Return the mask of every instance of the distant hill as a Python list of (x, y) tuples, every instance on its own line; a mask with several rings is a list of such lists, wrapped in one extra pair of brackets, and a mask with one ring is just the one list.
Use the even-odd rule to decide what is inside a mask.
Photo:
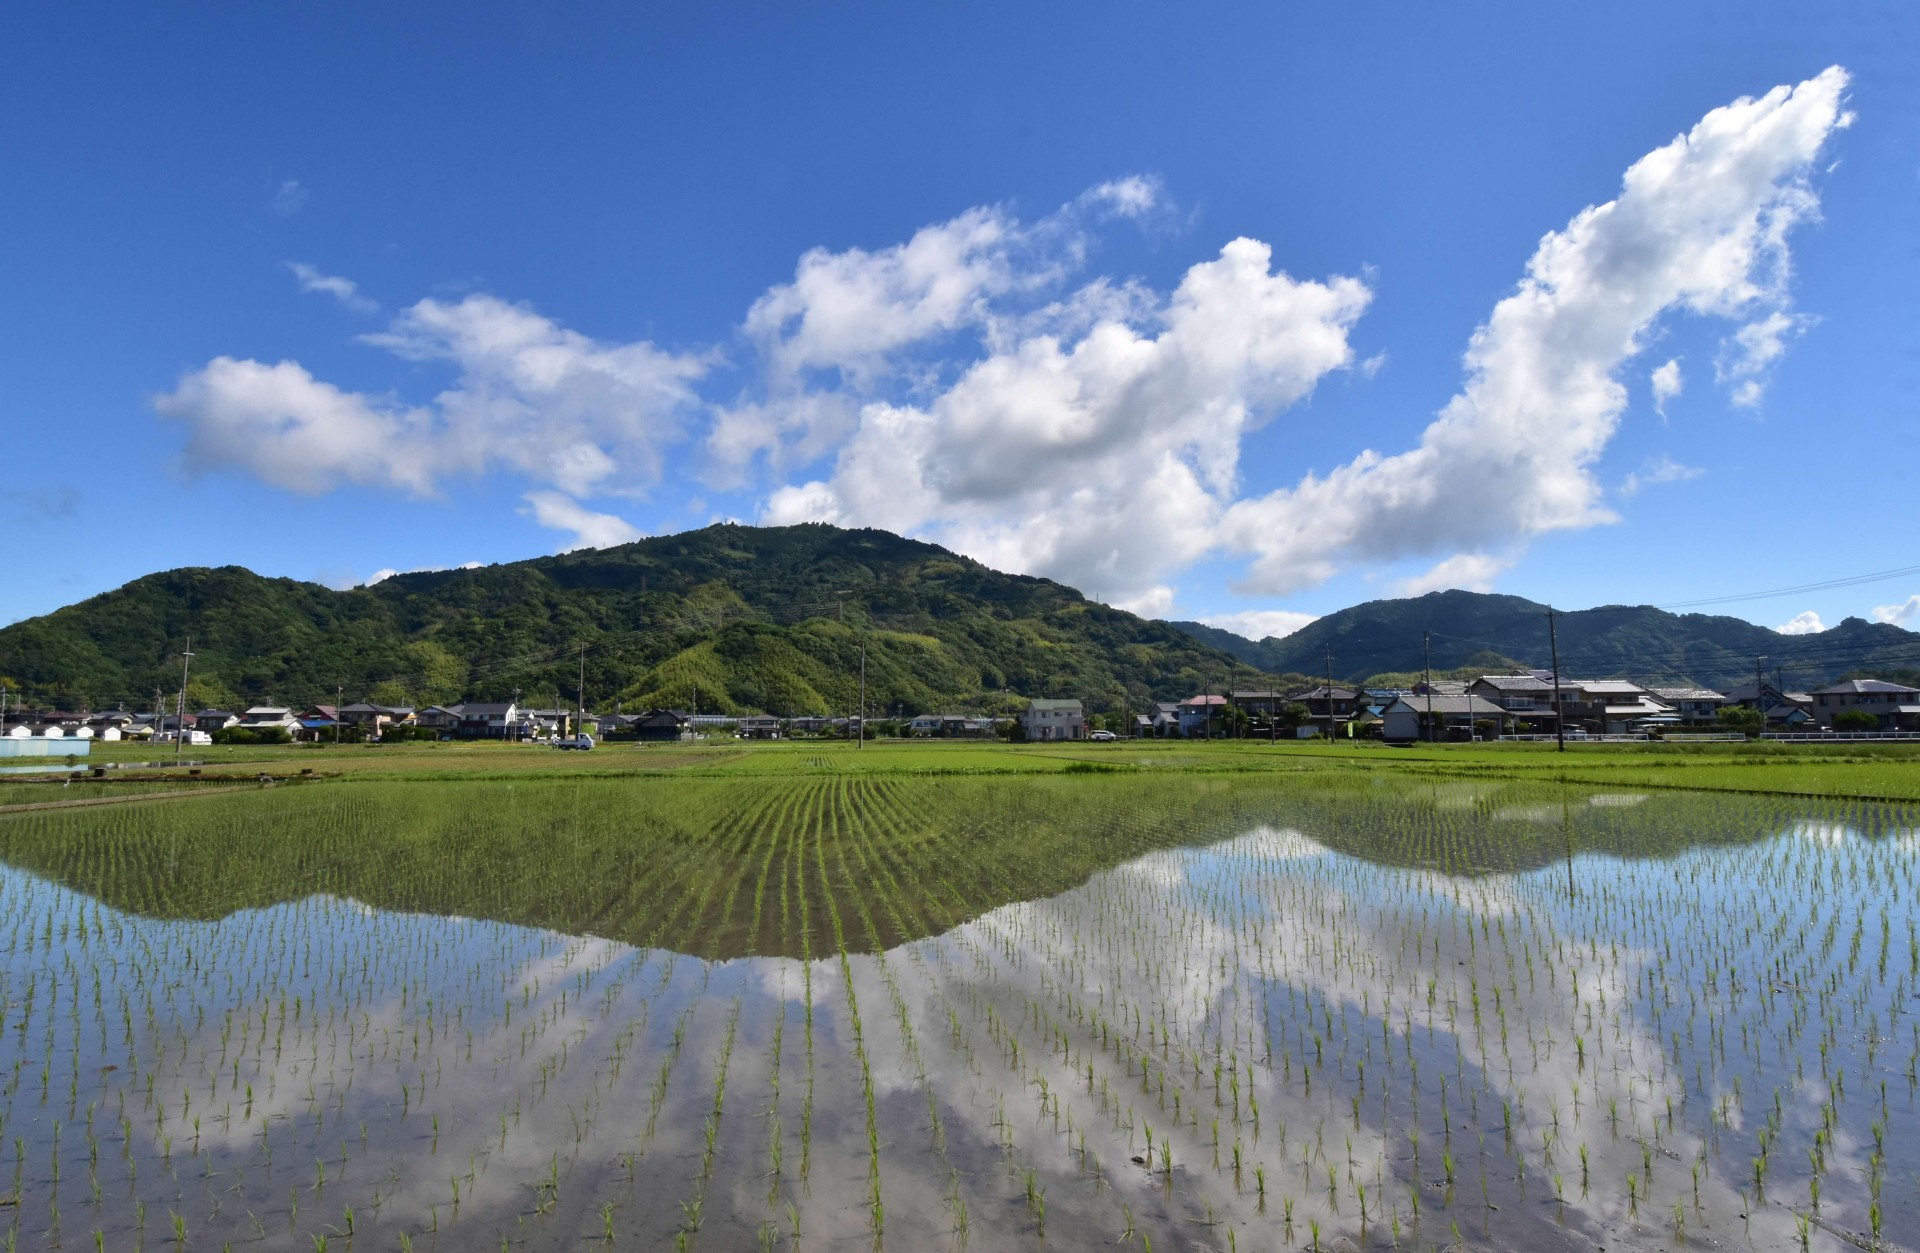
[[(1672, 613), (1649, 606), (1613, 606), (1559, 613), (1556, 629), (1563, 677), (1615, 677), (1724, 686), (1752, 679), (1759, 654), (1770, 683), (1777, 668), (1789, 688), (1818, 686), (1855, 671), (1899, 672), (1920, 664), (1920, 633), (1851, 617), (1821, 634), (1788, 636), (1735, 617)], [(1269, 672), (1322, 673), (1330, 649), (1336, 678), (1353, 681), (1388, 672), (1418, 672), (1424, 667), (1423, 632), (1431, 639), (1431, 664), (1436, 671), (1468, 666), (1498, 667), (1504, 662), (1545, 667), (1550, 659), (1546, 606), (1520, 597), (1449, 590), (1415, 598), (1367, 602), (1323, 617), (1292, 634), (1255, 641), (1197, 623), (1173, 623), (1200, 641)]]
[(596, 708), (665, 705), (719, 712), (836, 713), (854, 708), (863, 642), (872, 708), (920, 713), (959, 706), (995, 711), (1013, 709), (1032, 696), (1081, 697), (1094, 710), (1138, 709), (1153, 699), (1180, 698), (1209, 686), (1265, 682), (1260, 672), (1170, 626), (1098, 604), (1050, 580), (1003, 574), (939, 547), (875, 530), (848, 530), (814, 524), (777, 529), (726, 525), (614, 547), (467, 570), (406, 574), (348, 592), (230, 567), (178, 569), (145, 577), (81, 603), (0, 629), (0, 678), (38, 704), (145, 707), (180, 684), (180, 651), (190, 635), (194, 654), (190, 705), (301, 704), (363, 699), (415, 705), (520, 694), (528, 702), (572, 705), (584, 649), (587, 701)]

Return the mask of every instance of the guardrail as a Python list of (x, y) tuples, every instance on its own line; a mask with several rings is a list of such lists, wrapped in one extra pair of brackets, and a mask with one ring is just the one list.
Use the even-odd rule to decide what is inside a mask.
[[(1611, 743), (1646, 742), (1653, 738), (1645, 733), (1600, 734), (1584, 733), (1579, 735), (1569, 734), (1564, 738), (1570, 743)], [(1496, 738), (1503, 742), (1556, 742), (1558, 738), (1554, 733), (1529, 733), (1523, 734), (1501, 735)]]
[(1877, 741), (1920, 741), (1920, 732), (1900, 731), (1823, 732), (1809, 732), (1763, 733), (1761, 738), (1768, 740), (1796, 742)]

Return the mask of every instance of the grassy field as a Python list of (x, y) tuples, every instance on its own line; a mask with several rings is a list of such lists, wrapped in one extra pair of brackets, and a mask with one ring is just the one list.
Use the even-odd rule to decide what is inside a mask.
[[(199, 748), (186, 755), (202, 779), (312, 774), (336, 780), (446, 780), (536, 777), (588, 778), (663, 773), (743, 778), (780, 778), (828, 773), (850, 776), (1002, 775), (1083, 772), (1286, 774), (1323, 771), (1382, 772), (1412, 776), (1540, 780), (1583, 785), (1893, 800), (1920, 799), (1920, 743), (1785, 744), (1772, 742), (1679, 744), (1579, 744), (1557, 753), (1551, 744), (1425, 745), (1401, 749), (1370, 743), (1159, 741), (1029, 745), (878, 740), (863, 747), (836, 741), (743, 742), (728, 740), (672, 744), (603, 744), (588, 754), (497, 743), (406, 743), (390, 745)], [(136, 745), (101, 745), (81, 764), (107, 768), (107, 789), (143, 779), (186, 777), (170, 754)], [(0, 775), (0, 804), (26, 803), (48, 785)], [(119, 768), (145, 762), (159, 763), (153, 769)]]

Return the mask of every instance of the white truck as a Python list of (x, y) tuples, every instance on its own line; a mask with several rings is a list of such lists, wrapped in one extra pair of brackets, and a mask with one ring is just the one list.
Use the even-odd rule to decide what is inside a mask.
[(556, 735), (549, 742), (553, 748), (561, 750), (572, 750), (587, 751), (595, 748), (595, 741), (590, 734), (583, 732), (573, 737), (563, 737)]

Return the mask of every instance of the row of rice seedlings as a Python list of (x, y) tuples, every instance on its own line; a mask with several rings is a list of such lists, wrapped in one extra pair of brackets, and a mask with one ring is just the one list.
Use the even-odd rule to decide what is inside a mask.
[[(1521, 857), (1554, 832), (1535, 815), (1517, 821), (1489, 808), (1489, 792), (1437, 792), (1426, 805), (1351, 805), (1368, 811), (1377, 862), (1330, 857), (1318, 844), (1263, 836), (1194, 854), (1149, 858), (1139, 870), (1101, 877), (1061, 905), (1004, 908), (946, 942), (917, 946), (908, 958), (938, 974), (938, 995), (910, 1008), (925, 1015), (916, 1032), (890, 963), (854, 963), (847, 931), (903, 933), (924, 924), (904, 902), (927, 894), (901, 885), (966, 881), (970, 890), (947, 897), (959, 909), (1016, 896), (1018, 880), (1041, 871), (1031, 859), (1000, 856), (984, 867), (968, 860), (965, 833), (1017, 813), (1018, 788), (978, 806), (974, 815), (931, 814), (932, 825), (945, 825), (938, 838), (916, 839), (907, 824), (876, 818), (884, 794), (872, 789), (804, 800), (808, 815), (789, 824), (756, 822), (794, 850), (802, 828), (813, 867), (794, 884), (789, 854), (780, 877), (794, 909), (782, 909), (782, 931), (793, 930), (789, 916), (805, 920), (816, 898), (831, 917), (848, 1021), (878, 996), (893, 1006), (912, 1069), (929, 1072), (923, 1049), (954, 1049), (975, 1064), (994, 1055), (979, 1047), (970, 1030), (948, 1031), (964, 1007), (1004, 1058), (1006, 1082), (988, 1084), (994, 1111), (1037, 1098), (1047, 1135), (1008, 1155), (1035, 1229), (1044, 1224), (1050, 1184), (1064, 1160), (1121, 1159), (1110, 1145), (1090, 1149), (1090, 1131), (1143, 1139), (1150, 1127), (1162, 1222), (1194, 1222), (1236, 1238), (1231, 1219), (1251, 1166), (1254, 1214), (1265, 1207), (1270, 1182), (1288, 1178), (1297, 1152), (1299, 1195), (1280, 1196), (1280, 1215), (1335, 1230), (1346, 1224), (1416, 1222), (1423, 1188), (1432, 1194), (1430, 1208), (1449, 1209), (1478, 1187), (1480, 1227), (1490, 1230), (1497, 1195), (1550, 1171), (1561, 1207), (1602, 1204), (1599, 1180), (1626, 1177), (1624, 1203), (1632, 1217), (1668, 1210), (1668, 1153), (1690, 1160), (1684, 1222), (1693, 1230), (1723, 1219), (1714, 1190), (1720, 1137), (1740, 1119), (1742, 1057), (1749, 1069), (1772, 1064), (1758, 1040), (1786, 1041), (1803, 1067), (1817, 1047), (1828, 1086), (1820, 1128), (1810, 1129), (1816, 1158), (1829, 1157), (1841, 1132), (1857, 1133), (1846, 1095), (1849, 1074), (1868, 1075), (1850, 1055), (1860, 1022), (1893, 1025), (1889, 1009), (1913, 983), (1913, 972), (1899, 970), (1902, 932), (1912, 953), (1913, 914), (1886, 903), (1911, 898), (1911, 869), (1850, 827), (1808, 827), (1788, 841), (1786, 868), (1776, 845), (1756, 846), (1697, 858), (1704, 884), (1682, 887), (1661, 877), (1673, 873), (1668, 863), (1640, 863), (1563, 901), (1550, 874), (1514, 882), (1460, 877), (1456, 872)], [(417, 979), (353, 980), (358, 945), (339, 942), (351, 929), (337, 913), (309, 913), (322, 925), (296, 928), (289, 943), (278, 914), (267, 926), (276, 946), (302, 971), (322, 971), (294, 992), (291, 1042), (283, 1028), (247, 1013), (226, 1018), (252, 1050), (251, 1070), (218, 1071), (202, 1018), (188, 1026), (188, 1011), (200, 998), (281, 996), (297, 983), (280, 967), (263, 974), (221, 951), (190, 953), (166, 933), (139, 971), (145, 1002), (128, 995), (122, 1017), (170, 1025), (134, 1047), (150, 1073), (176, 1079), (188, 1069), (182, 1058), (199, 1044), (193, 1065), (216, 1072), (208, 1091), (237, 1099), (242, 1072), (275, 1093), (277, 1082), (335, 1076), (332, 1105), (323, 1082), (297, 1103), (299, 1135), (289, 1139), (279, 1124), (262, 1121), (263, 1173), (294, 1144), (316, 1168), (308, 1187), (289, 1196), (288, 1223), (325, 1205), (331, 1226), (366, 1227), (368, 1209), (349, 1216), (331, 1208), (347, 1183), (356, 1151), (351, 1134), (340, 1140), (338, 1158), (327, 1157), (340, 1123), (351, 1124), (361, 1107), (346, 1107), (354, 1085), (388, 1069), (397, 1081), (386, 1097), (388, 1122), (402, 1125), (426, 1104), (440, 1105), (440, 1068), (472, 1052), (474, 1020), (490, 1017), (494, 1064), (519, 1056), (530, 1067), (509, 1119), (503, 1112), (500, 1142), (448, 1177), (446, 1200), (432, 1207), (426, 1227), (454, 1221), (486, 1180), (488, 1156), (507, 1150), (507, 1121), (519, 1124), (523, 1099), (536, 1111), (552, 1084), (557, 1091), (575, 1057), (596, 1056), (586, 1095), (565, 1101), (571, 1149), (546, 1159), (557, 1192), (562, 1165), (577, 1161), (606, 1105), (630, 1107), (642, 1094), (614, 1090), (639, 1015), (615, 1023), (617, 992), (589, 1007), (582, 998), (608, 958), (592, 957), (565, 979), (523, 979), (517, 1002), (504, 973), (492, 1006), (472, 999), (484, 962), (468, 967), (462, 988), (430, 991)], [(1865, 906), (1793, 928), (1755, 929), (1748, 948), (1764, 948), (1796, 991), (1770, 987), (1755, 1015), (1752, 984), (1734, 975), (1735, 946), (1703, 946), (1699, 905), (1688, 897), (1780, 903), (1794, 886), (1812, 881)], [(13, 954), (28, 954), (25, 1003), (43, 1012), (23, 1025), (23, 1033), (79, 1022), (85, 1002), (41, 1000), (41, 988), (71, 979), (67, 934), (61, 935), (62, 962), (53, 964), (53, 916), (44, 927), (16, 924)], [(1884, 1216), (1879, 1190), (1889, 1150), (1898, 1158), (1900, 1132), (1883, 1088), (1864, 1174), (1870, 1195), (1866, 1221), (1857, 1220), (1852, 1199), (1820, 1196), (1818, 1179), (1835, 1171), (1816, 1167), (1810, 1189), (1820, 1222), (1856, 1221), (1863, 1231)], [(867, 1118), (872, 1201), (879, 1200), (879, 1120), (872, 1102), (874, 1077), (866, 1023), (853, 1036)], [(151, 1115), (161, 1137), (207, 1110), (196, 1083), (161, 1097)], [(700, 883), (688, 853), (670, 917), (696, 920), (717, 896), (713, 882)], [(83, 1067), (54, 1068), (66, 1036), (55, 1032), (41, 1068), (42, 1099), (50, 1102), (63, 1072), (71, 1088), (67, 1126), (78, 1111)], [(1416, 1166), (1441, 1176), (1396, 1180), (1368, 1138), (1406, 1137)], [(1588, 806), (1576, 814), (1580, 825), (1634, 833), (1635, 825), (1618, 820), (1632, 806)], [(1349, 843), (1355, 834), (1337, 806), (1308, 814), (1318, 836)], [(399, 1022), (375, 1026), (368, 1011), (374, 996), (400, 1003)], [(1586, 1168), (1609, 1148), (1637, 1159), (1630, 1172)], [(1161, 838), (1144, 817), (1139, 830), (1093, 832), (1089, 844), (1112, 834), (1120, 843)], [(1773, 1154), (1797, 1133), (1783, 1114), (1760, 1142)], [(1240, 821), (1236, 800), (1226, 795), (1216, 813), (1190, 809), (1201, 822)], [(1577, 1141), (1584, 1195), (1575, 1201), (1561, 1174), (1571, 1160)], [(1314, 1126), (1313, 1143), (1287, 1149), (1287, 1122)], [(16, 1065), (8, 1104), (32, 1093), (31, 1072)], [(1113, 1186), (1109, 1191), (1131, 1227), (1137, 1192)], [(1541, 1103), (1542, 1076), (1557, 1076), (1569, 1094)], [(813, 1007), (811, 962), (803, 966), (810, 1057)], [(431, 922), (414, 921), (427, 952), (444, 943)], [(1437, 1132), (1439, 1164), (1419, 1147), (1422, 1126)], [(704, 987), (713, 970), (703, 964), (690, 968), (689, 993)], [(1886, 1031), (1869, 1029), (1867, 1049), (1886, 1058)], [(1608, 1140), (1593, 1140), (1595, 1113), (1605, 1101)], [(112, 1044), (104, 1001), (93, 1032)], [(940, 1109), (929, 1097), (930, 1119), (951, 1122), (957, 1111)], [(175, 1146), (163, 1138), (158, 1156), (163, 1164), (177, 1161)], [(272, 1064), (265, 1060), (266, 1026), (276, 1026)], [(590, 1052), (581, 1046), (592, 1031), (610, 1044)], [(168, 1207), (199, 1231), (199, 1218), (182, 1207)], [(1488, 1130), (1483, 1115), (1498, 1103), (1501, 1122)], [(1701, 1106), (1705, 1107), (1709, 1145), (1699, 1147)], [(1456, 1143), (1455, 1132), (1472, 1126), (1476, 1143)], [(325, 1002), (326, 1052), (322, 1063), (320, 1005)], [(884, 1233), (884, 1212), (869, 1217), (876, 1236)], [(138, 1070), (126, 1083), (121, 1095), (138, 1094)], [(579, 957), (568, 945), (556, 956), (569, 966)], [(1329, 1125), (1345, 1144), (1344, 1160), (1329, 1138)], [(1011, 1142), (1014, 1126), (1002, 1111), (997, 1116)], [(954, 998), (947, 985), (956, 979), (969, 994)], [(1682, 995), (1688, 997), (1684, 1039), (1679, 1010)], [(967, 958), (969, 974), (950, 963), (953, 954)], [(1785, 1008), (1797, 999), (1811, 1006), (1796, 1015)], [(14, 965), (9, 965), (9, 1002), (15, 1000)], [(1044, 822), (1049, 796), (1032, 807)], [(660, 989), (676, 976), (665, 961)], [(1739, 1054), (1731, 1050), (1737, 1021), (1741, 1029)], [(457, 1134), (458, 1116), (449, 1110), (448, 1131)], [(758, 861), (764, 885), (771, 854)], [(431, 1143), (442, 1139), (436, 1110)], [(1201, 1182), (1209, 1173), (1230, 1191)], [(212, 973), (225, 974), (227, 988), (212, 983)], [(1389, 1183), (1411, 1188), (1404, 1200)], [(1049, 1143), (1066, 1148), (1034, 1156)], [(1792, 909), (1755, 916), (1791, 917)], [(864, 978), (873, 995), (855, 993)], [(1702, 1099), (1719, 1084), (1716, 1103)], [(173, 1200), (182, 1192), (175, 1168)]]

